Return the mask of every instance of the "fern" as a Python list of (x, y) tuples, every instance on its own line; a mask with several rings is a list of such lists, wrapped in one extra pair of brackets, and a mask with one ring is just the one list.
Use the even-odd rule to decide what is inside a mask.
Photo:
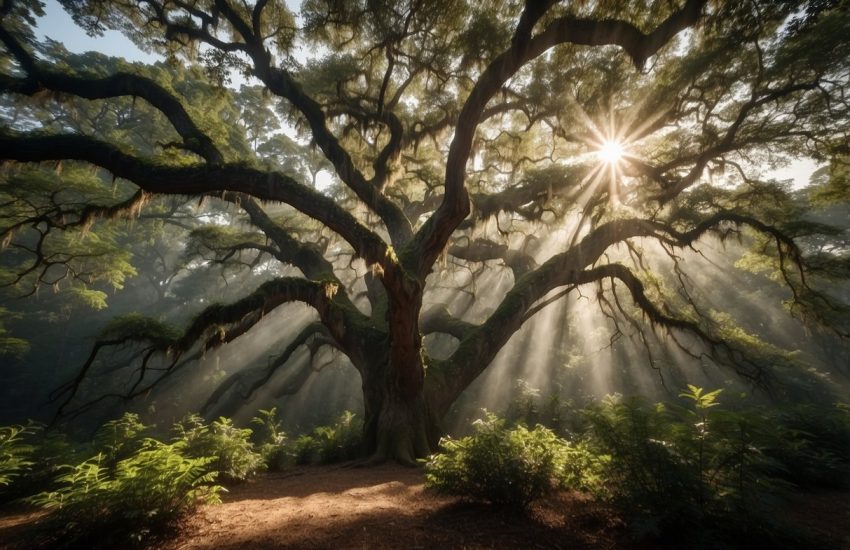
[(26, 500), (30, 503), (51, 510), (51, 521), (61, 528), (61, 538), (75, 544), (83, 544), (97, 539), (99, 545), (117, 544), (123, 541), (138, 541), (153, 529), (170, 525), (200, 504), (218, 503), (221, 487), (214, 484), (217, 474), (207, 468), (214, 458), (189, 458), (184, 456), (185, 442), (168, 444), (152, 439), (144, 439), (139, 450), (110, 468), (106, 455), (100, 453), (78, 464), (65, 466), (65, 473), (58, 477), (56, 490), (40, 493)]
[(282, 423), (278, 420), (276, 407), (266, 410), (259, 410), (256, 417), (252, 418), (252, 423), (258, 425), (258, 429), (254, 434), (259, 447), (259, 452), (267, 469), (271, 471), (280, 471), (290, 462), (288, 450), (286, 446), (286, 435), (282, 428)]
[(145, 439), (145, 435), (153, 428), (142, 423), (138, 414), (125, 412), (120, 418), (106, 422), (96, 432), (93, 443), (95, 453), (99, 453), (103, 455), (105, 463), (111, 467), (115, 465), (118, 461), (131, 455), (139, 449)]
[(264, 468), (262, 456), (254, 450), (253, 444), (249, 440), (253, 430), (237, 428), (229, 418), (221, 417), (207, 425), (200, 416), (193, 414), (186, 417), (174, 426), (175, 442), (185, 442), (185, 455), (193, 457), (212, 457), (209, 467), (220, 474), (222, 479), (228, 481), (243, 481)]
[(324, 464), (354, 459), (358, 457), (361, 451), (363, 423), (354, 413), (345, 410), (332, 425), (316, 427), (311, 434), (302, 434), (294, 442), (292, 451), (296, 464), (312, 464), (317, 463)]
[(17, 425), (0, 427), (0, 489), (7, 487), (19, 477), (27, 473), (34, 466), (33, 455), (36, 448), (26, 440), (33, 435), (40, 428), (32, 422), (26, 425)]

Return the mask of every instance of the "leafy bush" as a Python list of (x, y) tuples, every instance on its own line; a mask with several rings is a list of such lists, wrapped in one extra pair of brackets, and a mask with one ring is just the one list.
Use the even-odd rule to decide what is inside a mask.
[(94, 452), (103, 455), (104, 463), (111, 467), (121, 460), (132, 455), (142, 447), (147, 434), (152, 427), (142, 423), (138, 414), (125, 412), (120, 418), (106, 422), (96, 432), (93, 442)]
[(42, 425), (32, 422), (24, 426), (0, 427), (0, 502), (7, 502), (29, 496), (52, 488), (56, 477), (64, 465), (75, 461), (77, 454), (72, 446), (63, 434), (45, 431)]
[(224, 481), (243, 481), (263, 468), (263, 457), (255, 451), (250, 440), (252, 429), (241, 429), (234, 426), (232, 420), (222, 417), (207, 425), (200, 416), (193, 414), (187, 416), (174, 426), (175, 442), (185, 442), (185, 455), (196, 458), (214, 457), (209, 466), (212, 470), (218, 472)]
[(35, 447), (27, 440), (39, 429), (36, 424), (31, 423), (26, 425), (17, 425), (0, 427), (0, 490), (9, 486), (20, 476), (29, 472), (33, 465), (33, 454)]
[(256, 417), (252, 418), (252, 423), (258, 425), (258, 429), (254, 432), (255, 440), (259, 446), (259, 452), (266, 467), (270, 471), (280, 471), (291, 461), (286, 444), (286, 435), (282, 428), (282, 423), (278, 420), (276, 407), (266, 410), (259, 410)]
[(561, 486), (598, 495), (603, 494), (607, 480), (604, 475), (610, 457), (606, 455), (598, 455), (586, 441), (579, 440), (575, 442), (570, 442), (563, 450), (563, 462), (560, 476)]
[[(643, 520), (651, 518), (660, 523), (668, 522), (670, 515), (694, 519), (691, 496), (696, 494), (698, 484), (694, 470), (680, 460), (680, 456), (673, 447), (672, 441), (677, 438), (668, 410), (662, 405), (652, 406), (637, 398), (623, 399), (607, 398), (601, 405), (590, 407), (584, 411), (591, 426), (587, 436), (595, 452), (608, 457), (604, 474), (607, 482), (604, 496), (611, 498), (623, 507), (632, 511)], [(670, 506), (670, 502), (677, 502), (676, 506)]]
[(355, 459), (361, 454), (363, 422), (353, 413), (346, 410), (333, 425), (316, 427), (310, 435), (301, 435), (295, 440), (292, 451), (297, 464), (324, 464)]
[(294, 462), (299, 465), (313, 464), (320, 463), (321, 446), (319, 441), (309, 434), (301, 434), (293, 442), (291, 448), (291, 452), (294, 458)]
[(841, 403), (833, 405), (805, 404), (786, 407), (773, 415), (769, 422), (779, 436), (763, 451), (781, 465), (772, 475), (801, 486), (816, 487), (850, 488), (850, 407)]
[(441, 492), (486, 500), (492, 503), (521, 509), (548, 493), (558, 484), (569, 482), (581, 486), (586, 478), (583, 471), (574, 469), (567, 473), (565, 467), (568, 460), (586, 456), (583, 449), (571, 448), (566, 441), (555, 436), (551, 430), (540, 426), (530, 430), (523, 425), (507, 428), (504, 420), (488, 413), (483, 420), (475, 421), (475, 434), (457, 440), (445, 437), (441, 442), (443, 453), (431, 456), (426, 465), (426, 485)]
[(755, 409), (745, 412), (721, 410), (717, 399), (721, 390), (706, 392), (701, 388), (690, 386), (680, 395), (688, 405), (652, 404), (638, 398), (623, 399), (607, 398), (600, 404), (583, 410), (590, 425), (585, 435), (594, 455), (607, 456), (602, 473), (604, 490), (597, 494), (613, 500), (630, 518), (632, 526), (639, 536), (651, 535), (697, 546), (747, 541), (779, 548), (800, 543), (798, 535), (776, 521), (772, 499), (790, 486), (777, 474), (786, 471), (786, 465), (766, 451), (785, 445), (781, 440), (792, 437), (777, 421), (776, 413)]
[(200, 503), (214, 503), (219, 501), (220, 487), (213, 484), (216, 474), (207, 467), (215, 458), (187, 458), (184, 454), (187, 445), (183, 442), (167, 444), (151, 439), (145, 439), (135, 454), (120, 460), (113, 467), (107, 466), (107, 457), (101, 453), (74, 466), (65, 466), (67, 472), (57, 479), (57, 490), (38, 494), (28, 499), (30, 503), (52, 510), (51, 520), (62, 527), (61, 539), (71, 544), (96, 544), (102, 547), (128, 542), (138, 542), (155, 527), (160, 528), (170, 524)]

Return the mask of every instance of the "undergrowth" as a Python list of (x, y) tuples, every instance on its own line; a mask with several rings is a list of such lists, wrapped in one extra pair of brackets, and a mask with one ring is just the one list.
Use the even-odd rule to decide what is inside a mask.
[[(583, 408), (575, 408), (527, 388), (507, 409), (507, 420), (487, 412), (467, 438), (441, 440), (441, 453), (431, 456), (425, 464), (427, 485), (440, 491), (522, 510), (559, 487), (583, 491), (619, 509), (636, 538), (671, 547), (707, 548), (748, 546), (779, 548), (810, 546), (814, 541), (780, 520), (783, 498), (795, 489), (850, 488), (850, 410), (845, 404), (792, 404), (779, 408), (724, 408), (722, 391), (689, 386), (674, 400), (658, 404), (636, 397), (611, 396)], [(258, 411), (249, 428), (241, 428), (225, 417), (210, 422), (191, 414), (170, 428), (170, 439), (156, 439), (157, 430), (130, 412), (103, 425), (88, 444), (72, 445), (67, 438), (33, 423), (0, 428), (0, 502), (25, 497), (25, 502), (50, 510), (49, 523), (63, 542), (80, 547), (146, 545), (200, 504), (218, 502), (223, 483), (241, 482), (263, 469), (276, 471), (298, 464), (326, 463), (357, 458), (362, 450), (362, 420), (348, 411), (331, 424), (288, 438), (274, 408)]]
[(235, 427), (231, 419), (221, 417), (208, 424), (197, 414), (192, 414), (185, 417), (173, 427), (174, 441), (185, 443), (185, 455), (195, 458), (212, 458), (209, 463), (213, 470), (219, 473), (223, 481), (236, 482), (245, 480), (250, 476), (265, 468), (262, 455), (256, 451), (250, 440), (252, 429)]
[[(564, 406), (551, 397), (545, 399), (535, 390), (526, 387), (507, 408), (508, 421), (488, 413), (475, 424), (475, 434), (461, 439), (443, 438), (440, 453), (430, 457), (426, 465), (427, 484), (443, 492), (523, 508), (558, 485), (586, 491), (619, 509), (636, 538), (674, 547), (719, 548), (747, 546), (781, 548), (808, 546), (819, 542), (780, 519), (783, 499), (796, 489), (850, 488), (850, 413), (846, 405), (787, 405), (781, 409), (755, 407), (732, 410), (721, 406), (721, 391), (688, 386), (674, 402), (654, 403), (638, 397), (611, 396), (581, 409)], [(555, 419), (548, 428), (546, 419)]]
[(426, 465), (426, 485), (440, 492), (474, 498), (521, 510), (527, 507), (531, 502), (548, 494), (558, 485), (589, 486), (586, 474), (590, 472), (581, 468), (568, 468), (566, 464), (590, 461), (583, 448), (572, 447), (547, 428), (540, 426), (529, 429), (522, 424), (512, 427), (506, 426), (505, 421), (488, 412), (484, 418), (475, 422), (473, 435), (459, 439), (445, 438), (441, 441), (442, 453), (431, 456)]
[(349, 411), (344, 411), (332, 425), (316, 427), (310, 434), (303, 434), (294, 440), (292, 450), (295, 464), (324, 464), (355, 459), (361, 455), (363, 423), (357, 416)]
[(217, 474), (208, 467), (214, 457), (190, 458), (185, 456), (186, 442), (165, 443), (152, 439), (145, 439), (133, 454), (114, 463), (105, 455), (100, 453), (78, 464), (66, 466), (65, 472), (56, 479), (56, 488), (52, 491), (40, 493), (28, 498), (28, 502), (51, 511), (50, 522), (57, 526), (58, 545), (107, 547), (122, 544), (146, 544), (152, 532), (166, 529), (174, 524), (176, 520), (202, 503), (218, 503), (221, 486), (214, 484)]

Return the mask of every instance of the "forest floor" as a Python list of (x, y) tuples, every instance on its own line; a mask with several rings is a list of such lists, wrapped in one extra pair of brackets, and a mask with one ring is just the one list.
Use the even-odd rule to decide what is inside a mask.
[[(245, 484), (233, 486), (223, 497), (223, 505), (203, 507), (184, 522), (173, 537), (154, 546), (168, 550), (257, 548), (402, 549), (569, 548), (639, 548), (630, 541), (629, 531), (615, 512), (579, 493), (563, 492), (533, 505), (528, 514), (521, 516), (453, 497), (441, 496), (424, 488), (424, 471), (390, 465), (366, 468), (346, 466), (300, 467), (281, 473), (265, 474)], [(803, 495), (787, 504), (785, 518), (833, 540), (830, 548), (850, 548), (850, 493), (829, 492)], [(0, 548), (18, 549), (51, 546), (48, 536), (37, 529), (44, 514), (20, 511), (0, 515)]]
[(480, 504), (464, 502), (457, 498), (442, 496), (424, 488), (424, 471), (393, 465), (364, 468), (347, 466), (303, 467), (284, 473), (266, 475), (252, 482), (233, 487), (224, 497), (224, 505), (204, 507), (185, 524), (180, 535), (163, 547), (170, 550), (201, 549), (271, 548), (434, 549), (467, 548), (619, 548), (625, 534), (621, 522), (610, 512), (577, 493), (566, 493), (534, 505), (528, 515), (521, 516)]

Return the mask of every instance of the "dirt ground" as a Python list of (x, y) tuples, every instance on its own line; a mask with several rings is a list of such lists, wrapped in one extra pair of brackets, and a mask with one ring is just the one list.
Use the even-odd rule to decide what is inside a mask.
[(578, 495), (566, 494), (537, 506), (527, 517), (495, 512), (490, 507), (463, 502), (456, 498), (442, 497), (424, 489), (423, 471), (397, 466), (387, 465), (373, 468), (338, 467), (307, 467), (281, 474), (270, 474), (254, 482), (234, 487), (224, 498), (224, 505), (205, 507), (186, 523), (182, 535), (165, 547), (169, 550), (259, 548), (401, 548), (410, 549), (463, 548), (619, 548), (612, 531), (617, 531), (617, 525), (609, 525), (607, 515), (594, 504)]
[[(271, 548), (324, 549), (414, 549), (567, 548), (634, 548), (626, 529), (615, 513), (579, 494), (564, 492), (534, 505), (527, 515), (519, 516), (484, 505), (438, 495), (424, 489), (424, 473), (420, 470), (391, 465), (363, 468), (343, 466), (299, 467), (284, 473), (263, 475), (250, 482), (232, 487), (219, 506), (205, 506), (185, 521), (174, 537), (155, 546), (166, 550)], [(788, 519), (829, 535), (836, 543), (835, 548), (850, 548), (850, 493), (825, 493), (818, 495), (805, 495), (788, 505)], [(49, 535), (37, 530), (43, 514), (23, 511), (0, 513), (0, 549), (50, 548)]]
[[(155, 545), (166, 550), (273, 548), (312, 549), (402, 549), (567, 548), (623, 548), (624, 529), (614, 515), (579, 494), (565, 493), (535, 505), (526, 517), (502, 512), (485, 505), (465, 502), (457, 498), (441, 496), (424, 489), (424, 471), (393, 465), (363, 468), (344, 465), (340, 466), (300, 467), (283, 473), (263, 475), (247, 483), (231, 487), (220, 505), (202, 507), (182, 525), (175, 537)], [(50, 534), (38, 529), (43, 513), (12, 511), (0, 515), (0, 549), (51, 548)]]

